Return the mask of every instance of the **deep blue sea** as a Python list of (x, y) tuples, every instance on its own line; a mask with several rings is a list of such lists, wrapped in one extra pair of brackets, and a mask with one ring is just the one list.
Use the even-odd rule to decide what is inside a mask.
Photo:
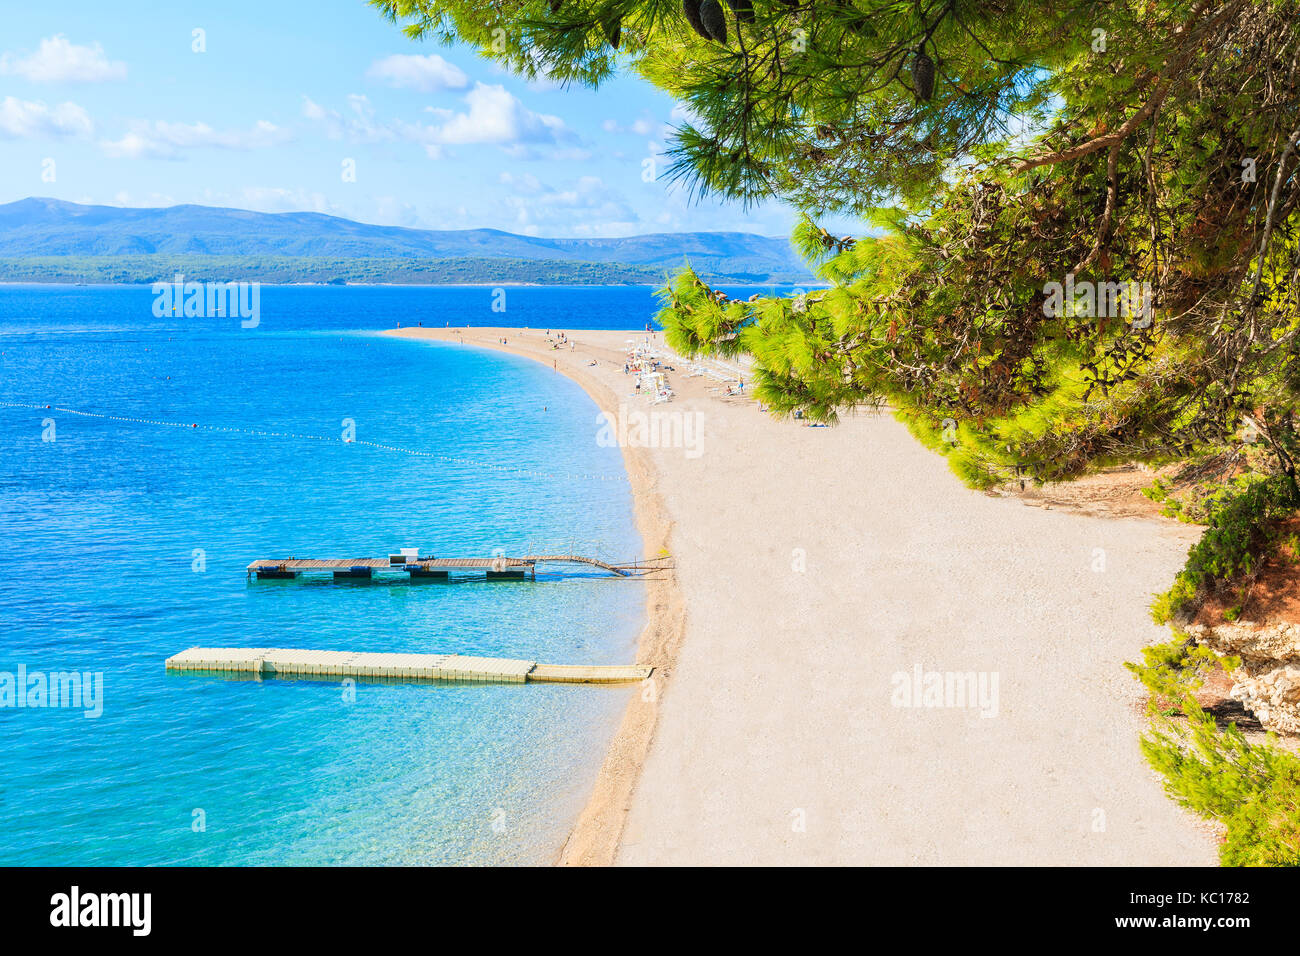
[(75, 708), (0, 706), (0, 865), (547, 863), (555, 856), (585, 799), (631, 689), (564, 685), (357, 685), (353, 701), (336, 682), (236, 680), (166, 673), (163, 659), (194, 645), (486, 654), (564, 663), (629, 662), (644, 618), (644, 585), (581, 575), (531, 583), (249, 582), (243, 569), (254, 559), (276, 556), (377, 557), (404, 546), (448, 556), (576, 547), (621, 559), (641, 551), (619, 450), (596, 444), (596, 407), (574, 383), (529, 360), (459, 346), (391, 340), (373, 333), (399, 324), (643, 329), (657, 307), (649, 288), (510, 288), (499, 313), (487, 288), (262, 287), (257, 328), (226, 318), (154, 317), (149, 287), (0, 286), (0, 675), (73, 671), (103, 674), (102, 715), (91, 719)]

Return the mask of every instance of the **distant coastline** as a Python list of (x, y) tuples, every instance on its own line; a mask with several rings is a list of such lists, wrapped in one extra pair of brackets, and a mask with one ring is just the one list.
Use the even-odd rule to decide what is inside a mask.
[(268, 213), (194, 205), (148, 208), (85, 205), (52, 199), (30, 198), (0, 205), (0, 282), (147, 283), (172, 280), (178, 271), (193, 281), (337, 284), (502, 284), (663, 285), (667, 276), (688, 264), (707, 280), (753, 285), (804, 283), (813, 277), (788, 240), (749, 233), (702, 232), (641, 234), (621, 237), (550, 238), (486, 229), (441, 230), (383, 226), (312, 213)]
[[(560, 260), (471, 257), (446, 259), (232, 256), (146, 254), (105, 256), (43, 256), (0, 258), (0, 281), (9, 284), (106, 284), (147, 285), (184, 275), (188, 281), (240, 282), (293, 285), (664, 285), (669, 271), (660, 267)], [(785, 285), (801, 282), (797, 275), (742, 273), (708, 273), (710, 281), (748, 285)]]

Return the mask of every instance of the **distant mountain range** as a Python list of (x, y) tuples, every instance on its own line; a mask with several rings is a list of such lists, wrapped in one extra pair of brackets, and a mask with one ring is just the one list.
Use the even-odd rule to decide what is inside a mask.
[(621, 238), (565, 239), (535, 238), (497, 230), (427, 230), (366, 224), (332, 216), (308, 212), (274, 214), (188, 204), (164, 208), (128, 208), (78, 204), (53, 199), (31, 198), (0, 205), (0, 281), (146, 281), (169, 277), (179, 263), (206, 272), (216, 268), (225, 278), (268, 281), (345, 282), (656, 282), (688, 261), (707, 278), (759, 283), (807, 281), (810, 274), (787, 240), (735, 232), (658, 234)]

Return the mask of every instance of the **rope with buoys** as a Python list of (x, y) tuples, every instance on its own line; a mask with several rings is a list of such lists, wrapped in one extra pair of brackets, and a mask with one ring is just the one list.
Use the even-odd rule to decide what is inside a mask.
[(357, 445), (373, 449), (494, 471), (547, 479), (607, 481), (627, 481), (626, 476), (559, 474), (495, 464), (476, 460), (438, 454), (421, 450), (357, 439), (289, 432), (280, 432), (239, 427), (157, 420), (90, 412), (57, 406), (0, 401), (0, 407), (47, 410), (78, 416), (130, 424), (191, 429), (222, 433), (244, 434), (258, 437)]

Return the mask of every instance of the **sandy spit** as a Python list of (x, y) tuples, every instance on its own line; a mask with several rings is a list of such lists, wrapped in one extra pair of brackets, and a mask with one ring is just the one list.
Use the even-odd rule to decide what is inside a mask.
[[(676, 558), (677, 574), (653, 584), (637, 661), (657, 666), (655, 692), (633, 697), (560, 864), (1214, 865), (1214, 832), (1171, 802), (1140, 753), (1141, 692), (1121, 665), (1164, 634), (1146, 614), (1151, 594), (1168, 587), (1197, 531), (1174, 522), (1098, 517), (1039, 508), (969, 490), (890, 417), (862, 412), (829, 429), (775, 421), (748, 399), (724, 395), (721, 384), (680, 365), (670, 379), (678, 398), (658, 408), (703, 423), (698, 446), (623, 449), (647, 555), (666, 547)], [(575, 348), (554, 350), (542, 329), (416, 329), (388, 333), (500, 349), (535, 359), (578, 381), (606, 412), (650, 411), (622, 369), (625, 343), (643, 333), (568, 331)], [(962, 686), (981, 687), (978, 697), (964, 699)]]

